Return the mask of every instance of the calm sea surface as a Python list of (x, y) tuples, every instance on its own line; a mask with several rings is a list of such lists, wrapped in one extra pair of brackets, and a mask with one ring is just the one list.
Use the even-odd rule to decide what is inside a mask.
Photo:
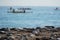
[(10, 7), (8, 6), (0, 6), (0, 27), (17, 27), (15, 28), (19, 27), (23, 28), (24, 27), (37, 27), (38, 26), (43, 27), (47, 25), (49, 26), (50, 25), (51, 26), (60, 27), (60, 10), (53, 10), (57, 7), (40, 7), (34, 6), (28, 7), (30, 6), (25, 7), (21, 6), (22, 7), (18, 6), (14, 6), (12, 7), (16, 9), (17, 8), (27, 8), (27, 7), (32, 9), (30, 10), (26, 10), (26, 13), (8, 13), (8, 11)]

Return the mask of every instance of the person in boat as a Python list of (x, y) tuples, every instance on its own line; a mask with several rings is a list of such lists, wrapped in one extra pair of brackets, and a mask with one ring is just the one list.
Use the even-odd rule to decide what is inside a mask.
[(10, 10), (12, 10), (12, 7), (10, 7)]

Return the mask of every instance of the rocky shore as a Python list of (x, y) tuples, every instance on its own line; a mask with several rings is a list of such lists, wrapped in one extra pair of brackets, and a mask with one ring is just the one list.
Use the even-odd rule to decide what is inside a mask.
[(46, 26), (43, 28), (38, 27), (34, 28), (21, 28), (23, 29), (19, 28), (0, 28), (0, 40), (60, 40), (60, 27), (56, 27), (56, 28), (53, 26)]

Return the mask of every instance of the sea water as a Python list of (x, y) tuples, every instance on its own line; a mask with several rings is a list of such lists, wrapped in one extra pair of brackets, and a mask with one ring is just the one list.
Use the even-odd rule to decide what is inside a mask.
[(0, 6), (0, 28), (3, 27), (12, 27), (21, 28), (28, 27), (29, 28), (34, 27), (32, 28), (38, 27), (51, 26), (60, 27), (60, 10), (55, 10), (56, 7), (47, 7), (33, 6), (13, 6), (11, 7), (15, 9), (20, 8), (31, 8), (31, 10), (26, 10), (26, 13), (8, 13), (8, 12), (10, 8), (10, 6)]

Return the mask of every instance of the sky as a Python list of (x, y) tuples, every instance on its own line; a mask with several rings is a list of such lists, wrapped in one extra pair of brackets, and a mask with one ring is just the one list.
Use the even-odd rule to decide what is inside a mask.
[(60, 0), (0, 0), (0, 6), (60, 6)]

